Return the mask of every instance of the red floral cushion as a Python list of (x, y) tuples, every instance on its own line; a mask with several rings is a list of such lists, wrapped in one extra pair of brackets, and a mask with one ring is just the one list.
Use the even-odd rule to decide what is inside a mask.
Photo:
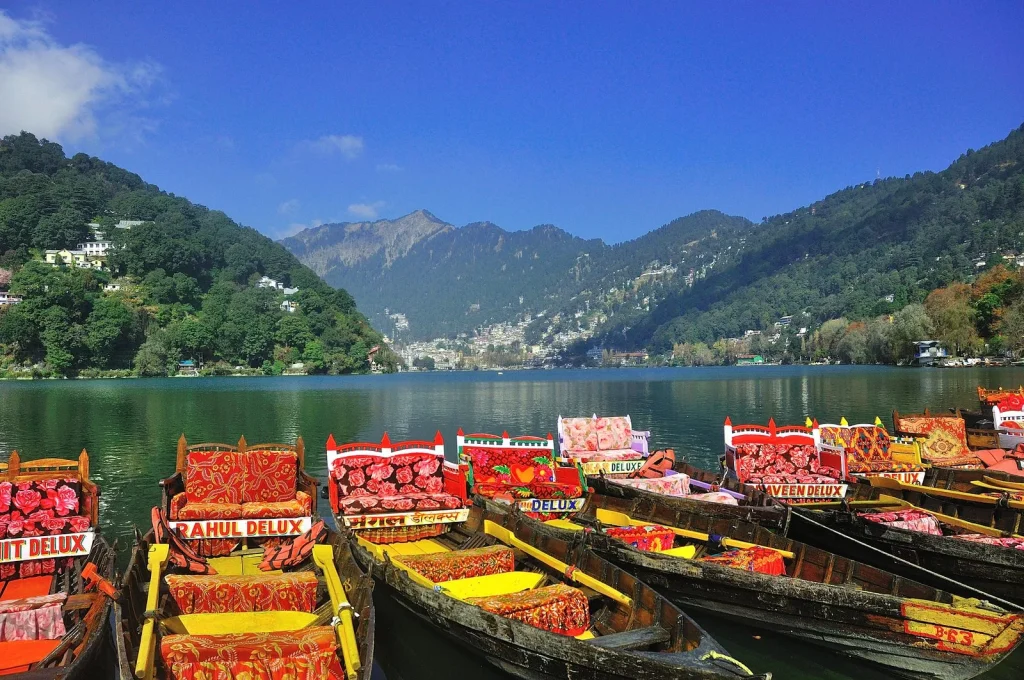
[[(0, 483), (0, 539), (28, 537), (84, 532), (90, 528), (90, 518), (82, 513), (86, 510), (83, 499), (81, 482), (76, 479), (50, 479)], [(71, 563), (71, 558), (26, 560), (19, 563), (9, 562), (0, 565), (0, 580), (53, 574), (59, 569)]]
[(500, 616), (522, 622), (539, 629), (567, 636), (580, 635), (589, 628), (589, 609), (587, 597), (581, 590), (562, 584), (560, 584), (510, 594), (477, 598), (466, 598), (468, 602)]
[(483, 447), (465, 446), (461, 452), (470, 459), (474, 478), (477, 482), (489, 482), (498, 481), (516, 484), (529, 484), (533, 482), (547, 482), (554, 481), (553, 469), (555, 464), (551, 451), (547, 449), (520, 447)]
[(915, 509), (888, 512), (858, 513), (863, 519), (888, 526), (939, 536), (943, 535), (941, 528), (936, 518), (927, 512)]
[[(792, 445), (787, 444), (745, 443), (736, 446), (737, 476), (741, 482), (754, 481), (753, 477), (781, 476), (785, 478), (778, 481), (788, 482), (790, 478), (818, 476), (832, 477), (831, 482), (839, 478), (840, 472), (821, 465), (817, 452), (813, 444)], [(807, 483), (816, 483), (820, 480), (814, 479)]]
[(580, 498), (583, 494), (583, 489), (579, 484), (551, 483), (535, 483), (523, 486), (498, 483), (478, 483), (474, 488), (475, 493), (488, 498), (493, 498), (497, 496), (507, 494), (519, 499), (528, 499), (533, 498), (544, 499), (567, 498)]
[(185, 494), (178, 494), (172, 499), (171, 512), (171, 519), (182, 521), (226, 519), (239, 519), (243, 517), (243, 508), (242, 504), (224, 503), (195, 503), (187, 502), (178, 504), (174, 503), (179, 496), (185, 496)]
[(463, 507), (463, 499), (450, 494), (440, 493), (432, 494), (414, 493), (404, 495), (383, 497), (367, 495), (353, 496), (339, 499), (339, 508), (343, 515), (376, 514), (382, 514), (398, 512), (407, 512), (415, 510), (430, 510), (455, 509)]
[(661, 551), (673, 548), (675, 534), (671, 529), (658, 525), (642, 525), (644, 526), (614, 527), (605, 529), (605, 534), (625, 542), (642, 551)]
[(344, 680), (345, 674), (338, 657), (335, 631), (330, 625), (291, 631), (268, 633), (238, 633), (214, 635), (164, 635), (161, 640), (161, 655), (174, 680), (223, 680), (249, 678), (256, 680)]
[(317, 576), (313, 571), (278, 574), (220, 575), (167, 575), (165, 579), (171, 594), (182, 614), (274, 611), (287, 611), (312, 612), (316, 606)]
[(368, 495), (385, 497), (402, 496), (419, 493), (440, 494), (444, 488), (441, 457), (435, 454), (414, 453), (389, 456), (364, 455), (340, 457), (334, 461), (331, 477), (337, 485), (339, 498)]
[(187, 454), (187, 463), (185, 473), (185, 492), (188, 501), (198, 503), (221, 503), (240, 504), (243, 499), (243, 490), (245, 474), (242, 460), (243, 454), (231, 451), (192, 451)]
[(514, 569), (514, 554), (511, 548), (500, 545), (472, 549), (419, 555), (406, 555), (393, 557), (426, 578), (436, 583), (474, 577), (510, 572)]
[[(762, 475), (756, 474), (747, 478), (746, 483), (761, 485), (766, 484), (834, 484), (838, 483), (839, 471), (833, 471), (832, 475), (812, 474), (802, 473), (790, 475), (778, 474), (766, 474)], [(824, 470), (831, 470), (828, 468), (821, 468)]]
[(242, 491), (242, 503), (274, 503), (292, 501), (296, 498), (297, 476), (297, 453), (290, 451), (247, 451), (243, 457), (244, 481)]
[(290, 518), (310, 516), (312, 512), (311, 496), (303, 492), (294, 492), (295, 497), (291, 500), (282, 502), (248, 502), (241, 505), (242, 518), (248, 519), (269, 518)]

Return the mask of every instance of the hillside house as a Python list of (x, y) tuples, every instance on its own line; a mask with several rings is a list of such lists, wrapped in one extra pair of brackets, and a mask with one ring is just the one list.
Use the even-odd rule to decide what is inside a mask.
[(83, 249), (70, 250), (66, 249), (48, 249), (44, 251), (45, 261), (53, 266), (57, 267), (62, 265), (86, 269), (91, 268), (101, 270), (104, 266), (104, 258), (98, 257), (94, 255), (90, 255)]
[(281, 303), (280, 307), (282, 311), (289, 313), (294, 313), (298, 308), (298, 304), (290, 300), (286, 300)]
[(264, 275), (260, 279), (257, 283), (257, 288), (269, 288), (284, 291), (284, 284)]
[(108, 250), (113, 246), (112, 242), (102, 241), (91, 241), (77, 244), (77, 250), (83, 252), (87, 257), (98, 258), (105, 258)]
[(21, 297), (12, 295), (5, 291), (0, 291), (0, 306), (11, 306), (19, 303), (23, 300)]

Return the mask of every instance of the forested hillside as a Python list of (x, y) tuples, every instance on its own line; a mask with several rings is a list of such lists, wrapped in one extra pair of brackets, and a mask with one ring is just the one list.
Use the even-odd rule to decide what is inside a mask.
[[(832, 319), (865, 320), (899, 311), (909, 304), (923, 302), (931, 290), (969, 279), (998, 263), (1012, 263), (1024, 249), (1024, 125), (1002, 141), (965, 154), (941, 173), (926, 172), (849, 187), (805, 208), (764, 220), (747, 241), (744, 253), (691, 287), (678, 289), (646, 315), (625, 321), (613, 319), (602, 328), (601, 336), (618, 345), (645, 346), (664, 352), (681, 342), (713, 343), (716, 339), (740, 336), (747, 330), (767, 330), (782, 315), (796, 315), (810, 326)], [(994, 332), (990, 323), (979, 331)]]
[[(300, 362), (311, 372), (347, 373), (368, 370), (370, 355), (386, 368), (395, 368), (395, 359), (344, 290), (334, 290), (279, 245), (250, 228), (239, 226), (224, 214), (159, 190), (130, 172), (82, 153), (67, 159), (59, 145), (25, 133), (0, 140), (0, 288), (21, 301), (0, 308), (0, 370), (13, 373), (30, 365), (38, 372), (66, 375), (103, 369), (123, 369), (141, 375), (165, 375), (176, 370), (180, 360), (191, 360), (213, 371), (228, 371), (239, 365), (278, 374), (285, 366)], [(95, 236), (96, 229), (112, 244), (103, 267), (53, 266), (43, 261), (45, 249), (73, 248)], [(297, 290), (287, 296), (292, 313), (279, 287), (257, 287), (263, 275)], [(114, 228), (126, 219), (131, 228)]]

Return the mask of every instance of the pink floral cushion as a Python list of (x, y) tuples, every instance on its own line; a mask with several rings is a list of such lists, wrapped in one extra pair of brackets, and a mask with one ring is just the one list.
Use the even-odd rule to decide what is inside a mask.
[(836, 476), (804, 473), (796, 474), (755, 474), (750, 477), (744, 482), (754, 484), (836, 484), (838, 477), (838, 471), (834, 471)]
[(573, 458), (577, 458), (583, 462), (617, 461), (628, 460), (639, 460), (644, 457), (642, 453), (631, 449), (620, 449), (618, 450), (611, 450), (594, 452), (590, 453), (586, 452), (571, 452)]
[(626, 417), (598, 417), (595, 422), (594, 426), (597, 432), (598, 444), (598, 449), (602, 451), (626, 449), (631, 448), (631, 429)]
[(599, 449), (597, 432), (594, 420), (590, 418), (563, 418), (562, 422), (563, 432), (566, 438), (565, 445), (568, 451), (578, 452), (589, 451), (595, 451)]
[(689, 495), (689, 476), (681, 473), (659, 478), (641, 478), (633, 479), (629, 478), (617, 479), (616, 483), (647, 491), (664, 495), (681, 497)]
[(888, 526), (938, 536), (943, 535), (938, 522), (931, 514), (917, 509), (909, 509), (891, 512), (858, 513), (863, 519)]

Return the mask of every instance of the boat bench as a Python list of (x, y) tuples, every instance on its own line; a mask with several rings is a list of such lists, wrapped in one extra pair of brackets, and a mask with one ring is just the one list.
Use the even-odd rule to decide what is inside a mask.
[(312, 612), (316, 605), (319, 580), (314, 572), (305, 571), (273, 574), (225, 575), (166, 575), (165, 581), (181, 614), (201, 614), (282, 611)]
[(628, 630), (592, 638), (589, 642), (594, 646), (621, 651), (646, 648), (657, 644), (661, 644), (669, 641), (671, 637), (669, 631), (660, 626), (650, 626), (648, 627)]
[(393, 556), (393, 560), (399, 562), (428, 579), (436, 583), (510, 572), (514, 570), (514, 553), (511, 548), (501, 545), (495, 545), (472, 549), (417, 555)]
[(161, 658), (175, 680), (190, 680), (195, 677), (312, 678), (344, 678), (345, 673), (339, 661), (337, 651), (338, 647), (335, 629), (330, 626), (314, 626), (298, 630), (264, 633), (247, 633), (195, 635), (163, 635), (160, 645)]
[(915, 439), (920, 444), (921, 456), (925, 462), (942, 467), (959, 467), (978, 468), (982, 466), (981, 460), (968, 447), (965, 421), (956, 414), (935, 415), (930, 413), (901, 415), (894, 409), (893, 416), (894, 429), (897, 434)]
[(599, 417), (595, 416), (588, 418), (558, 418), (558, 427), (560, 457), (585, 462), (629, 460), (643, 459), (648, 453), (648, 444), (649, 432), (633, 430), (630, 417)]
[(500, 436), (485, 434), (464, 435), (460, 428), (458, 438), (459, 461), (468, 466), (467, 478), (472, 492), (488, 498), (508, 496), (514, 499), (569, 499), (582, 498), (585, 486), (580, 469), (575, 465), (559, 465), (555, 458), (553, 440), (530, 437), (509, 438), (507, 431)]
[(816, 437), (819, 448), (832, 450), (842, 454), (846, 473), (850, 475), (886, 472), (922, 472), (926, 469), (921, 460), (918, 442), (894, 442), (879, 421), (872, 425), (847, 425), (845, 419), (838, 425), (821, 425), (817, 428)]

